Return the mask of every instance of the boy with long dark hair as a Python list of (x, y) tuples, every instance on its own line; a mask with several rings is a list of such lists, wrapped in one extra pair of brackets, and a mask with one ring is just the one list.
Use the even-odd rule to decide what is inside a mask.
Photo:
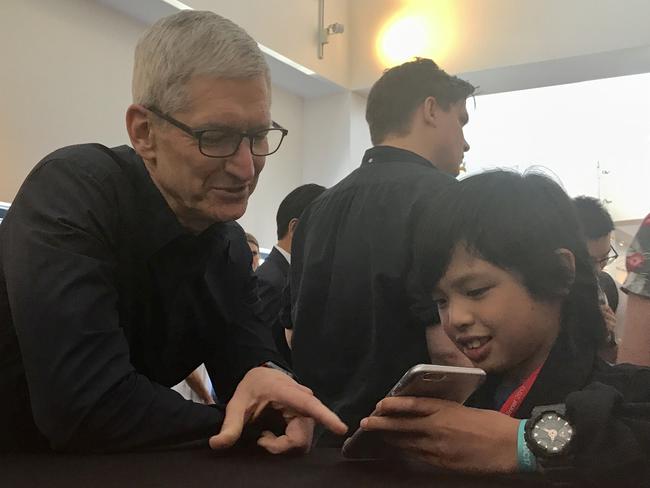
[(438, 306), (442, 327), (459, 349), (476, 365), (488, 373), (487, 380), (463, 406), (445, 400), (418, 398), (386, 398), (379, 403), (378, 414), (361, 421), (363, 429), (385, 431), (387, 441), (436, 466), (467, 472), (514, 472), (519, 471), (572, 472), (601, 481), (603, 476), (636, 473), (647, 470), (650, 447), (650, 369), (628, 365), (610, 366), (596, 355), (607, 331), (598, 303), (596, 277), (569, 198), (557, 184), (542, 175), (494, 171), (466, 178), (440, 202), (433, 212), (421, 222), (416, 241), (416, 282), (429, 287)]

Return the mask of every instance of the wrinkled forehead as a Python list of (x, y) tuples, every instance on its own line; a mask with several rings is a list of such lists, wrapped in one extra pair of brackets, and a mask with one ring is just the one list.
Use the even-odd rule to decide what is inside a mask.
[(200, 76), (192, 79), (186, 84), (187, 94), (187, 100), (185, 112), (192, 113), (195, 117), (194, 123), (204, 124), (217, 123), (224, 124), (233, 123), (237, 126), (247, 127), (268, 126), (270, 122), (270, 114), (271, 94), (266, 79), (262, 76), (241, 79)]

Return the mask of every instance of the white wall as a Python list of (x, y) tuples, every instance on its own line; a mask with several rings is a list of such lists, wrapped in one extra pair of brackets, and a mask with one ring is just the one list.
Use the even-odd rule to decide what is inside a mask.
[[(330, 80), (343, 86), (348, 85), (348, 72), (349, 34), (331, 36), (330, 41), (325, 47), (325, 56), (322, 60), (317, 57), (318, 35), (318, 0), (183, 0), (186, 5), (198, 10), (211, 10), (232, 20), (247, 30), (257, 41)], [(334, 22), (345, 24), (346, 30), (351, 28), (348, 19), (348, 0), (325, 0), (325, 26)]]
[(330, 187), (359, 166), (364, 152), (371, 145), (365, 118), (365, 98), (351, 92), (347, 92), (329, 96), (306, 100), (304, 106), (305, 129), (304, 148), (303, 183), (315, 182)]
[(128, 140), (124, 124), (124, 112), (131, 100), (130, 87), (133, 47), (144, 26), (97, 3), (83, 0), (50, 1), (46, 0), (22, 0), (18, 2), (3, 2), (0, 17), (0, 58), (3, 64), (0, 70), (0, 201), (11, 201), (25, 177), (34, 165), (48, 153), (61, 146), (85, 142), (101, 142), (108, 145), (125, 144)]
[(367, 99), (364, 97), (353, 92), (350, 101), (350, 156), (351, 166), (354, 168), (358, 167), (366, 150), (372, 146), (368, 125), (365, 118), (366, 103)]
[(329, 187), (342, 178), (344, 174), (348, 173), (350, 164), (349, 157), (350, 138), (349, 127), (349, 117), (350, 93), (349, 92), (313, 99), (305, 100), (304, 109), (304, 121), (305, 125), (303, 179), (303, 183), (316, 183)]

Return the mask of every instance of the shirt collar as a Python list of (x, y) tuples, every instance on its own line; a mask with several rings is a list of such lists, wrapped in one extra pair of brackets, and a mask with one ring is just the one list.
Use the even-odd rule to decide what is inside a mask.
[(289, 264), (291, 264), (291, 254), (283, 249), (277, 245), (272, 246), (284, 257)]
[(436, 169), (430, 161), (411, 151), (390, 146), (380, 146), (382, 145), (369, 148), (365, 153), (362, 161), (362, 165), (373, 164), (387, 162), (406, 162), (418, 164), (428, 167), (432, 169)]

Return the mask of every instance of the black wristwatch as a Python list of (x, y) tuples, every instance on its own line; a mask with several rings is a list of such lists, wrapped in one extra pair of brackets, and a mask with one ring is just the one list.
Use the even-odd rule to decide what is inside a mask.
[(572, 449), (575, 436), (575, 429), (567, 417), (565, 411), (565, 406), (561, 404), (537, 407), (533, 410), (532, 415), (525, 425), (525, 443), (535, 456), (538, 463), (543, 469), (569, 466), (572, 459)]

